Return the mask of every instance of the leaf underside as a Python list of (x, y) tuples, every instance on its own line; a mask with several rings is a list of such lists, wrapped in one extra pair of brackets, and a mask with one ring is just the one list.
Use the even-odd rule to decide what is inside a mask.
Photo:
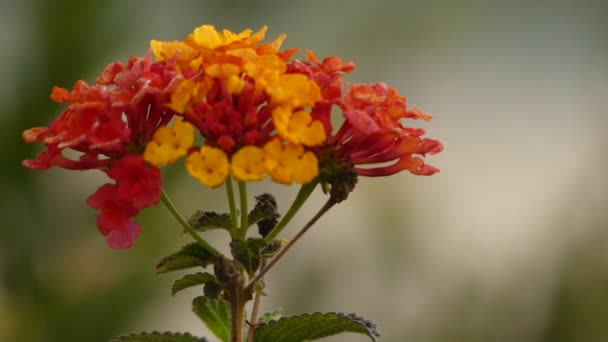
[(346, 332), (350, 332), (363, 334), (369, 337), (375, 342), (380, 335), (377, 331), (375, 324), (353, 314), (346, 315), (341, 313), (314, 313), (282, 318), (278, 320), (269, 322), (256, 329), (254, 342), (302, 342), (315, 340), (326, 337)]
[(164, 273), (172, 271), (180, 270), (198, 266), (205, 267), (214, 262), (215, 256), (209, 251), (197, 243), (190, 243), (182, 248), (181, 250), (162, 259), (156, 266), (156, 273)]
[(193, 301), (193, 310), (198, 317), (205, 323), (209, 330), (215, 334), (222, 342), (229, 342), (230, 338), (231, 324), (231, 320), (230, 305), (227, 301), (220, 298), (215, 299), (202, 296), (198, 296)]
[(188, 274), (179, 279), (175, 281), (172, 287), (172, 295), (174, 295), (178, 292), (184, 289), (195, 286), (205, 284), (212, 282), (214, 283), (218, 283), (217, 279), (212, 274), (205, 272), (199, 272), (194, 274)]

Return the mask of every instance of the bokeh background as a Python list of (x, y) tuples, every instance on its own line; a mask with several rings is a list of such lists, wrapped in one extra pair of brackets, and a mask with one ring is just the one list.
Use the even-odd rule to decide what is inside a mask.
[[(95, 213), (84, 201), (105, 180), (100, 174), (55, 170), (36, 172), (21, 168), (20, 160), (34, 156), (42, 147), (25, 145), (19, 136), (25, 128), (46, 125), (62, 109), (47, 98), (53, 85), (70, 88), (78, 78), (91, 82), (107, 63), (145, 52), (149, 39), (180, 39), (200, 24), (207, 23), (236, 31), (270, 25), (269, 38), (284, 32), (289, 35), (284, 47), (305, 47), (321, 56), (336, 55), (355, 62), (357, 69), (347, 80), (355, 82), (384, 81), (399, 89), (411, 104), (435, 115), (432, 123), (421, 123), (430, 136), (444, 141), (445, 152), (427, 159), (442, 172), (428, 179), (403, 173), (389, 178), (362, 179), (350, 199), (329, 213), (268, 277), (264, 310), (280, 308), (287, 314), (314, 311), (356, 312), (379, 323), (384, 341), (548, 341), (604, 341), (608, 340), (608, 182), (606, 178), (608, 137), (608, 1), (404, 1), (162, 1), (2, 0), (0, 10), (0, 111), (2, 167), (0, 171), (0, 341), (104, 341), (123, 332), (159, 329), (207, 334), (190, 310), (189, 302), (198, 290), (190, 290), (172, 298), (168, 287), (178, 275), (154, 275), (154, 263), (186, 242), (163, 207), (147, 209), (139, 217), (145, 231), (131, 251), (109, 250), (95, 226)], [(224, 191), (204, 189), (177, 167), (167, 171), (166, 187), (185, 214), (198, 209), (225, 210)], [(285, 207), (297, 190), (262, 182), (252, 185), (253, 192), (273, 191)], [(287, 232), (288, 237), (322, 204), (323, 194), (315, 194)], [(367, 341), (364, 337), (346, 334), (326, 341)], [(218, 233), (208, 238), (225, 245), (226, 237)]]

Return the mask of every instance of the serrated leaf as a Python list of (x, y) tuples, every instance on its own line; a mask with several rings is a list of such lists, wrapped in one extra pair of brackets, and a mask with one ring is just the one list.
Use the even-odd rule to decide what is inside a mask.
[(145, 332), (139, 333), (134, 333), (126, 335), (122, 335), (110, 341), (112, 342), (208, 342), (207, 338), (195, 337), (188, 333), (159, 332), (155, 332), (157, 331), (149, 333)]
[(277, 310), (277, 311), (265, 313), (260, 317), (259, 321), (266, 324), (272, 321), (275, 321), (280, 319), (283, 317), (283, 313), (281, 310)]
[(347, 315), (339, 313), (314, 313), (282, 318), (276, 321), (272, 321), (259, 327), (255, 331), (254, 342), (300, 342), (316, 340), (322, 338), (346, 332), (350, 332), (363, 334), (369, 337), (374, 341), (380, 336), (376, 329), (375, 324), (353, 314)]
[(261, 252), (267, 244), (264, 239), (258, 238), (250, 238), (246, 240), (233, 239), (230, 244), (231, 250), (233, 257), (241, 263), (250, 276), (254, 274), (259, 268), (261, 260)]
[(219, 299), (214, 299), (203, 296), (199, 296), (193, 300), (193, 310), (198, 317), (205, 323), (208, 329), (212, 332), (223, 342), (229, 342), (230, 338), (231, 324), (230, 304), (225, 300), (218, 298)]
[(213, 229), (225, 229), (230, 231), (232, 227), (232, 221), (230, 215), (226, 213), (219, 214), (215, 212), (208, 212), (197, 210), (191, 217), (188, 222), (195, 230), (200, 231), (205, 231)]
[(205, 272), (200, 272), (193, 274), (188, 274), (179, 279), (175, 281), (172, 287), (172, 295), (174, 295), (178, 292), (182, 290), (190, 287), (204, 284), (212, 282), (219, 284), (215, 276), (209, 273)]
[(192, 243), (185, 246), (179, 251), (164, 258), (156, 265), (156, 273), (164, 273), (172, 271), (185, 269), (198, 266), (205, 267), (210, 264), (213, 263), (216, 257), (213, 254), (198, 243)]

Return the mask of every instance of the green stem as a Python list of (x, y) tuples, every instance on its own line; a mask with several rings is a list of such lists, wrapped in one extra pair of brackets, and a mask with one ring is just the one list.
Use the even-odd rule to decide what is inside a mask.
[(161, 193), (161, 200), (174, 217), (180, 224), (185, 231), (189, 234), (203, 247), (214, 255), (217, 256), (221, 255), (219, 251), (218, 251), (207, 242), (199, 236), (183, 217), (178, 211), (168, 196), (164, 189), (163, 189)]
[(246, 237), (248, 226), (248, 217), (247, 198), (247, 194), (246, 183), (243, 181), (239, 181), (239, 188), (240, 204), (241, 216), (240, 235), (242, 239), (245, 239)]
[(303, 184), (299, 191), (291, 206), (285, 214), (280, 221), (271, 231), (265, 238), (266, 241), (269, 242), (273, 240), (284, 228), (290, 221), (308, 198), (312, 193), (318, 184), (317, 180), (312, 182), (304, 185)]
[(232, 227), (231, 234), (234, 238), (236, 235), (238, 229), (237, 222), (237, 216), (235, 200), (234, 195), (234, 191), (232, 181), (232, 176), (228, 176), (226, 182), (226, 187), (228, 200), (229, 204), (231, 221), (232, 221)]
[(266, 273), (292, 248), (295, 244), (327, 211), (333, 207), (336, 203), (333, 198), (329, 198), (322, 208), (316, 213), (296, 235), (288, 242), (266, 266), (262, 268), (258, 274), (253, 278), (245, 288), (245, 292), (251, 291), (256, 282), (263, 278)]

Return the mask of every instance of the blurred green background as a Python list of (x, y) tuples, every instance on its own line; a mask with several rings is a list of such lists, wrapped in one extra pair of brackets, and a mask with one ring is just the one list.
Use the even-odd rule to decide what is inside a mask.
[[(133, 249), (126, 251), (109, 250), (95, 225), (95, 213), (84, 201), (104, 180), (101, 174), (55, 170), (36, 172), (21, 168), (20, 160), (33, 157), (42, 147), (23, 144), (20, 135), (25, 128), (47, 125), (62, 109), (48, 98), (53, 84), (69, 88), (80, 78), (91, 82), (107, 63), (145, 52), (149, 39), (181, 39), (195, 27), (207, 23), (236, 31), (270, 25), (269, 38), (288, 33), (284, 46), (309, 48), (321, 57), (336, 54), (358, 66), (349, 82), (386, 81), (408, 97), (409, 103), (435, 115), (433, 122), (423, 125), (430, 137), (442, 139), (447, 149), (427, 160), (443, 171), (429, 179), (402, 174), (385, 179), (362, 179), (349, 200), (335, 208), (268, 277), (264, 310), (282, 309), (288, 315), (312, 310), (356, 312), (379, 323), (384, 341), (547, 341), (608, 341), (608, 182), (606, 177), (608, 134), (608, 2), (604, 1), (277, 1), (148, 1), (2, 0), (0, 10), (0, 107), (1, 141), (0, 272), (0, 341), (104, 341), (123, 332), (160, 329), (207, 334), (189, 309), (195, 289), (172, 298), (168, 287), (177, 275), (156, 276), (152, 271), (156, 261), (189, 239), (178, 235), (176, 225), (161, 206), (143, 211), (139, 219), (145, 229)], [(173, 168), (165, 185), (185, 214), (197, 209), (224, 210), (224, 190), (205, 190), (178, 168)], [(252, 185), (253, 193), (273, 191), (284, 208), (297, 189), (262, 182)], [(287, 236), (322, 204), (323, 196), (316, 193), (295, 221)], [(364, 337), (347, 335), (326, 341), (366, 341)], [(225, 245), (227, 237), (217, 234), (209, 238)]]

